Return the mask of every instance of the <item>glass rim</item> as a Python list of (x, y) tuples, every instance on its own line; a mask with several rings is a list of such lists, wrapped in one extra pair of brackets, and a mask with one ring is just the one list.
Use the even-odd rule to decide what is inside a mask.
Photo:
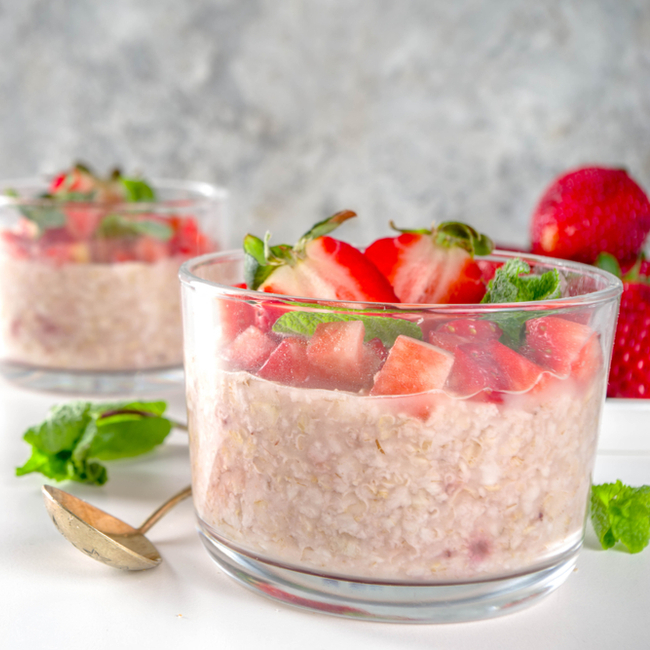
[(182, 264), (179, 270), (179, 278), (182, 285), (194, 288), (199, 286), (230, 298), (239, 298), (243, 300), (269, 300), (307, 309), (321, 309), (345, 311), (355, 310), (405, 312), (429, 312), (462, 313), (473, 311), (480, 313), (490, 313), (503, 310), (516, 311), (524, 310), (528, 311), (539, 310), (541, 304), (546, 309), (556, 306), (561, 309), (603, 303), (618, 298), (623, 290), (623, 282), (614, 275), (597, 267), (577, 262), (512, 251), (494, 250), (492, 254), (474, 258), (480, 261), (505, 261), (516, 258), (564, 271), (578, 273), (583, 276), (601, 280), (606, 283), (603, 288), (588, 293), (549, 300), (503, 303), (466, 303), (450, 304), (392, 303), (346, 300), (319, 299), (263, 292), (226, 285), (201, 278), (195, 274), (194, 270), (215, 262), (238, 261), (243, 260), (244, 252), (240, 249), (232, 249), (191, 258)]
[(119, 211), (139, 211), (154, 210), (162, 208), (175, 208), (214, 202), (221, 202), (229, 199), (229, 191), (224, 187), (207, 182), (178, 179), (160, 178), (155, 177), (148, 180), (154, 189), (175, 189), (196, 194), (188, 198), (171, 199), (151, 201), (119, 201), (115, 202), (101, 201), (73, 201), (34, 197), (12, 196), (5, 194), (8, 189), (46, 188), (48, 180), (43, 177), (27, 177), (0, 181), (0, 207), (23, 206), (48, 208), (72, 206), (76, 207), (118, 210)]

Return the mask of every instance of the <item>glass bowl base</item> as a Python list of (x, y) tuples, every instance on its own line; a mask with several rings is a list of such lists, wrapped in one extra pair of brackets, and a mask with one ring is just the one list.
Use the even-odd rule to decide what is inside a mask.
[(559, 587), (574, 569), (581, 542), (564, 555), (552, 566), (512, 577), (465, 583), (432, 585), (428, 584), (401, 584), (346, 580), (324, 577), (271, 564), (236, 551), (210, 536), (205, 530), (199, 530), (202, 540), (213, 559), (229, 575), (243, 585), (260, 594), (296, 607), (342, 617), (389, 623), (456, 623), (488, 619), (515, 612), (530, 606)]
[(10, 383), (25, 389), (71, 395), (113, 396), (118, 395), (135, 395), (181, 389), (184, 383), (184, 374), (182, 366), (178, 366), (151, 370), (117, 372), (109, 371), (74, 371), (36, 368), (2, 361), (0, 365), (0, 376)]

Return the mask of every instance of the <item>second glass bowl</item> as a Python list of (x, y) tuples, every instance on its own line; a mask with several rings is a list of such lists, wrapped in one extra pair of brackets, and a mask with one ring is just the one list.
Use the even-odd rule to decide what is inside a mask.
[(168, 180), (154, 182), (156, 201), (131, 203), (106, 203), (53, 200), (38, 198), (47, 185), (35, 180), (4, 182), (2, 190), (11, 189), (13, 196), (0, 195), (0, 373), (7, 379), (26, 388), (70, 393), (109, 394), (146, 392), (182, 385), (182, 331), (178, 269), (182, 262), (197, 255), (220, 250), (227, 245), (227, 191), (207, 183)]

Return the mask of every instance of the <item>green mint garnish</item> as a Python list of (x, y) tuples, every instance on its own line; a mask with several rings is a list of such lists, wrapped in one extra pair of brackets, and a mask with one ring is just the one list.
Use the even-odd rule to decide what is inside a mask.
[(150, 451), (164, 440), (172, 428), (172, 422), (163, 416), (166, 408), (166, 402), (125, 402), (114, 404), (95, 404), (83, 401), (53, 406), (43, 422), (28, 429), (22, 438), (32, 446), (32, 455), (23, 466), (16, 469), (16, 476), (37, 472), (57, 481), (69, 480), (102, 486), (108, 477), (105, 467), (97, 461), (133, 457)]
[(609, 483), (591, 486), (590, 513), (593, 526), (603, 548), (607, 550), (620, 541), (626, 546), (630, 553), (637, 553), (644, 549), (650, 541), (650, 485), (645, 485), (637, 488), (626, 486), (620, 480), (615, 483)]
[(118, 179), (122, 184), (126, 192), (127, 200), (131, 202), (152, 202), (156, 200), (155, 191), (144, 180), (124, 177), (119, 176)]
[[(57, 209), (49, 206), (45, 207), (31, 206), (24, 206), (19, 206), (20, 213), (26, 218), (36, 224), (40, 232), (54, 228), (59, 228), (65, 226), (67, 220), (65, 215)], [(19, 198), (18, 192), (12, 189), (7, 189), (4, 193), (11, 198)]]
[(356, 321), (362, 321), (365, 327), (365, 339), (366, 343), (378, 337), (386, 347), (392, 347), (398, 335), (404, 335), (421, 340), (423, 336), (420, 327), (413, 322), (397, 317), (363, 315), (361, 314), (322, 313), (294, 311), (283, 314), (274, 324), (273, 331), (277, 333), (309, 336), (313, 335), (318, 324), (327, 322)]
[[(536, 301), (552, 299), (561, 297), (560, 275), (556, 269), (551, 270), (540, 275), (532, 275), (528, 264), (519, 258), (515, 258), (505, 263), (502, 267), (498, 268), (493, 278), (488, 284), (486, 295), (481, 302), (487, 304)], [(521, 345), (525, 321), (540, 315), (536, 312), (516, 310), (490, 314), (486, 318), (499, 325), (503, 332), (500, 342), (516, 350)]]
[(117, 214), (109, 214), (101, 222), (96, 232), (98, 237), (111, 238), (135, 237), (143, 235), (151, 236), (162, 241), (169, 241), (173, 235), (173, 230), (170, 226), (163, 222), (146, 219), (143, 220), (133, 219)]
[(557, 299), (561, 296), (560, 275), (556, 268), (539, 275), (530, 274), (530, 266), (518, 257), (505, 263), (502, 267), (498, 268), (493, 278), (488, 284), (486, 293), (481, 303), (498, 303), (523, 302)]

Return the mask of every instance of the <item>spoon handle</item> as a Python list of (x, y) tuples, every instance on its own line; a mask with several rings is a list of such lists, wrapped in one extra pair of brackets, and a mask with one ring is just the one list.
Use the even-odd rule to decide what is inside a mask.
[(161, 518), (171, 509), (183, 500), (191, 495), (191, 486), (187, 486), (164, 503), (153, 513), (149, 516), (145, 522), (139, 527), (138, 532), (144, 534)]

